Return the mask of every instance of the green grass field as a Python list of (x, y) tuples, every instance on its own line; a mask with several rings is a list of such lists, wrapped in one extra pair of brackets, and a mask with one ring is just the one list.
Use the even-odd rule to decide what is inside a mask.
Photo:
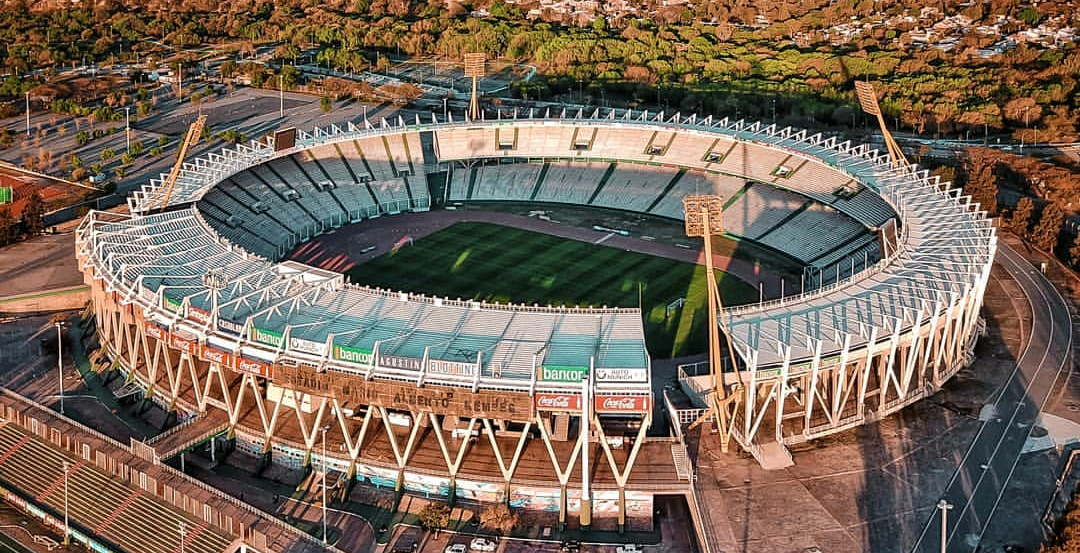
[[(653, 357), (671, 357), (705, 352), (706, 346), (707, 318), (705, 268), (697, 265), (487, 223), (459, 223), (349, 270), (346, 274), (354, 283), (456, 298), (545, 305), (638, 307), (640, 285), (642, 306), (646, 317), (645, 331), (649, 350)], [(731, 305), (757, 300), (757, 289), (718, 270), (718, 279), (725, 304)], [(686, 305), (665, 318), (666, 306), (679, 298), (686, 298)]]

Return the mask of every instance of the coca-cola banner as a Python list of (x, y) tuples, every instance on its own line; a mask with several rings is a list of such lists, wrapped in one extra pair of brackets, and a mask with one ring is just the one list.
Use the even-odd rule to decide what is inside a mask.
[(236, 362), (235, 371), (253, 374), (264, 377), (272, 378), (271, 366), (268, 364), (263, 362), (242, 357), (237, 357)]
[(231, 369), (235, 367), (235, 357), (229, 353), (209, 347), (203, 347), (201, 354), (201, 358), (204, 360), (216, 363)]
[(643, 383), (648, 381), (648, 373), (646, 368), (595, 368), (595, 377), (598, 382), (622, 382)]
[(204, 325), (210, 323), (211, 317), (210, 312), (189, 305), (187, 312), (187, 318)]
[(184, 335), (174, 332), (169, 334), (169, 345), (171, 348), (195, 355), (198, 355), (200, 350), (198, 342), (196, 338), (191, 336)]
[(160, 340), (165, 338), (166, 333), (166, 329), (154, 323), (147, 321), (144, 327), (146, 336), (154, 338)]
[(595, 411), (598, 413), (641, 413), (649, 411), (651, 407), (650, 396), (630, 395), (595, 395)]
[(534, 402), (537, 410), (548, 411), (581, 411), (582, 403), (582, 399), (581, 395), (575, 394), (551, 393), (535, 393)]

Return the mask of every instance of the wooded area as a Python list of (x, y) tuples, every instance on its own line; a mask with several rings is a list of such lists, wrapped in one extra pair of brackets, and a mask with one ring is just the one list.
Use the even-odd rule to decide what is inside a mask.
[[(755, 9), (735, 0), (667, 5), (656, 0), (645, 1), (639, 12), (652, 16), (600, 18), (582, 26), (545, 8), (536, 22), (524, 19), (523, 12), (540, 5), (532, 0), (510, 5), (498, 0), (461, 3), (451, 0), (284, 0), (274, 4), (266, 0), (221, 3), (195, 0), (170, 3), (152, 1), (98, 2), (96, 9), (53, 10), (51, 1), (31, 2), (0, 12), (0, 38), (8, 45), (4, 65), (9, 74), (25, 74), (28, 69), (78, 65), (88, 61), (130, 60), (157, 48), (149, 39), (179, 48), (219, 43), (243, 56), (258, 44), (276, 43), (275, 56), (286, 64), (306, 48), (320, 47), (317, 62), (351, 71), (386, 68), (389, 56), (458, 59), (466, 52), (481, 51), (494, 58), (537, 65), (539, 77), (514, 87), (513, 94), (530, 99), (571, 98), (584, 103), (635, 106), (765, 118), (806, 126), (862, 126), (866, 121), (853, 107), (852, 82), (870, 78), (887, 99), (882, 105), (891, 123), (905, 131), (952, 137), (1012, 132), (1017, 140), (1076, 140), (1077, 108), (1076, 77), (1080, 72), (1080, 51), (1074, 47), (1047, 49), (1022, 43), (999, 55), (984, 59), (975, 50), (997, 39), (969, 31), (951, 52), (913, 45), (913, 34), (944, 19), (941, 10), (922, 11), (923, 4), (912, 0), (886, 2), (806, 0), (758, 2)], [(969, 16), (975, 25), (992, 22), (998, 14), (1009, 16), (1002, 31), (1016, 31), (1022, 24), (1060, 16), (1077, 23), (1067, 4), (1041, 3), (1036, 12), (1014, 0), (995, 0), (987, 4), (942, 3), (946, 12)], [(876, 27), (851, 40), (841, 41), (826, 32), (831, 25), (877, 13), (879, 18), (910, 16), (911, 22)], [(11, 78), (0, 87), (0, 97), (18, 98), (26, 85)], [(490, 14), (482, 18), (466, 15), (475, 9)]]

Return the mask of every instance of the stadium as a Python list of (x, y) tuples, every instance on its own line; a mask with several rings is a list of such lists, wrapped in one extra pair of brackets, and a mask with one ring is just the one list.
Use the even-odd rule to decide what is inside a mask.
[(650, 523), (655, 495), (685, 494), (694, 506), (693, 471), (683, 430), (709, 408), (710, 377), (680, 369), (679, 390), (691, 403), (681, 404), (656, 383), (641, 307), (579, 307), (460, 299), (350, 283), (343, 273), (290, 260), (289, 253), (322, 234), (386, 216), (485, 202), (563, 205), (683, 220), (683, 197), (704, 192), (724, 197), (724, 233), (786, 256), (802, 267), (800, 283), (778, 297), (725, 307), (727, 337), (735, 353), (720, 383), (732, 398), (730, 435), (765, 466), (790, 465), (789, 446), (872, 422), (932, 393), (969, 362), (984, 324), (978, 315), (995, 251), (996, 231), (976, 203), (923, 171), (897, 167), (872, 147), (763, 123), (606, 109), (587, 113), (515, 113), (488, 120), (416, 119), (278, 132), (273, 136), (186, 163), (168, 196), (157, 179), (129, 198), (130, 216), (91, 211), (77, 231), (76, 254), (91, 290), (100, 343), (99, 369), (120, 371), (147, 398), (200, 432), (189, 439), (162, 438), (153, 445), (162, 459), (220, 436), (268, 464), (325, 468), (348, 482), (557, 512), (560, 523), (575, 514), (584, 527), (602, 519), (627, 528)]

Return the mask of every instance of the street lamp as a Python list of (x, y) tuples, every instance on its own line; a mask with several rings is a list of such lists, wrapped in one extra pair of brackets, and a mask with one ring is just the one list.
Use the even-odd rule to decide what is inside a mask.
[(283, 118), (283, 74), (278, 74), (279, 88), (279, 118)]
[(59, 387), (59, 411), (62, 416), (64, 413), (64, 387), (63, 374), (62, 351), (62, 321), (56, 321), (57, 337), (58, 341), (57, 345), (58, 359)]
[(940, 499), (936, 506), (941, 512), (941, 544), (940, 549), (941, 553), (947, 553), (947, 512), (954, 507), (944, 499)]
[(125, 126), (126, 148), (127, 152), (129, 155), (131, 150), (130, 139), (130, 126), (129, 119), (130, 107), (125, 105)]
[(70, 545), (70, 531), (68, 511), (68, 483), (70, 464), (66, 459), (63, 462), (64, 486), (64, 539), (63, 541), (65, 546)]
[(448, 116), (448, 98), (444, 96), (443, 100), (444, 108), (444, 118), (445, 120)]
[(328, 467), (326, 449), (326, 433), (331, 426), (328, 425), (321, 428), (322, 436), (322, 493), (323, 529), (322, 538), (324, 546), (327, 545), (328, 540), (327, 531), (327, 503), (326, 478)]
[(30, 135), (30, 105), (29, 96), (30, 92), (28, 89), (25, 94), (26, 118), (26, 136), (29, 137)]

